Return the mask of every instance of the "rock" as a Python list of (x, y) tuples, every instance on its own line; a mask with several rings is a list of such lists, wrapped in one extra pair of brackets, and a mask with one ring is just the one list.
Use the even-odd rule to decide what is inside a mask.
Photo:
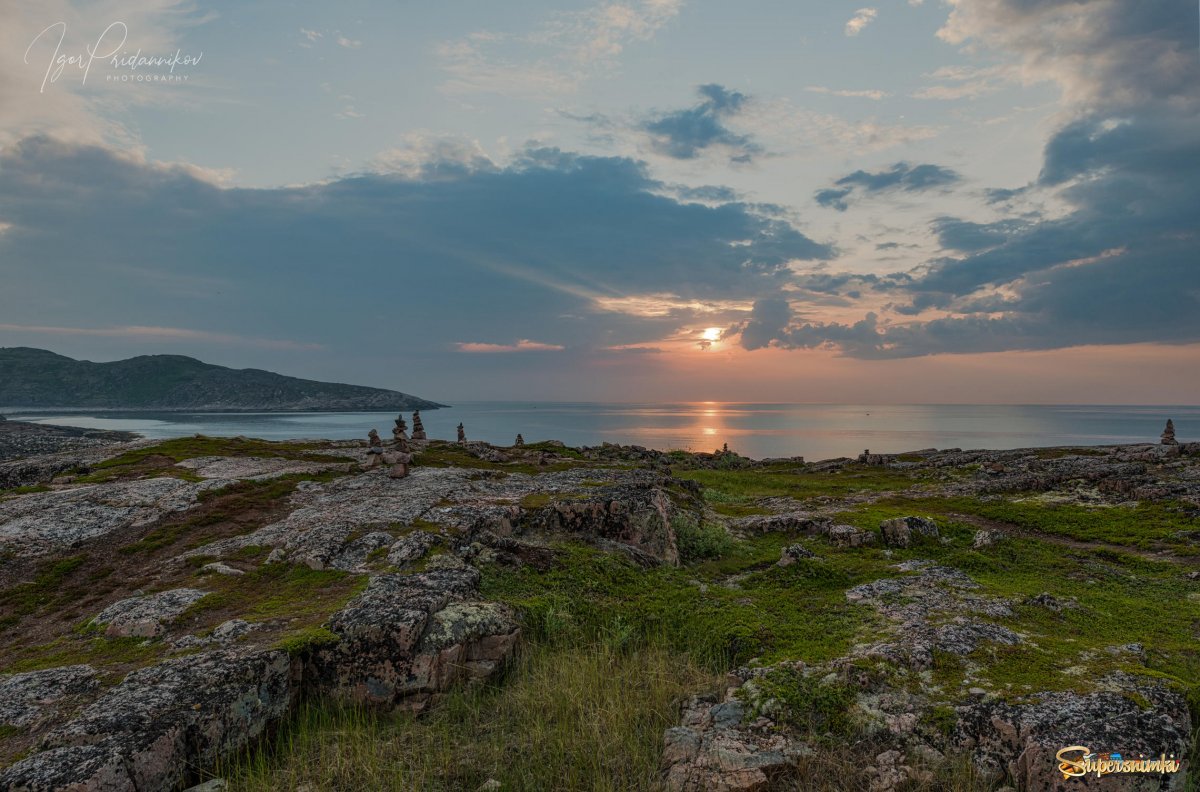
[(984, 549), (992, 546), (1007, 537), (1003, 532), (989, 529), (980, 529), (975, 533), (972, 544), (973, 549), (978, 550)]
[(342, 639), (336, 646), (319, 648), (311, 661), (321, 687), (337, 699), (365, 704), (423, 706), (430, 697), (461, 681), (486, 677), (495, 671), (512, 652), (520, 631), (509, 608), (498, 604), (473, 602), (469, 599), (477, 592), (479, 572), (469, 568), (427, 572), (411, 575), (384, 574), (371, 579), (366, 590), (330, 619), (329, 628)]
[[(1059, 692), (1042, 694), (1031, 704), (1010, 704), (999, 698), (986, 698), (958, 708), (959, 720), (954, 739), (959, 745), (971, 747), (976, 763), (989, 772), (1008, 772), (1023, 790), (1068, 790), (1084, 787), (1083, 779), (1065, 779), (1057, 770), (1056, 752), (1067, 746), (1085, 746), (1102, 753), (1119, 749), (1125, 756), (1172, 757), (1185, 759), (1191, 744), (1191, 720), (1184, 695), (1160, 686), (1152, 680), (1116, 673), (1100, 681), (1106, 689), (1091, 693)], [(1186, 782), (1183, 772), (1167, 775), (1126, 774), (1107, 776), (1097, 788), (1125, 791), (1182, 790)], [(1149, 704), (1144, 710), (1134, 698)]]
[(734, 520), (730, 525), (734, 530), (757, 533), (828, 533), (832, 523), (831, 518), (800, 512), (769, 515), (754, 515)]
[(437, 536), (426, 531), (417, 529), (393, 542), (386, 559), (390, 565), (400, 567), (414, 562), (423, 557), (438, 540)]
[(280, 458), (206, 456), (187, 459), (177, 463), (175, 467), (189, 470), (204, 479), (264, 481), (286, 475), (315, 475), (331, 470), (346, 469), (348, 462), (317, 462)]
[(152, 638), (162, 636), (166, 630), (165, 625), (179, 616), (191, 605), (209, 593), (189, 588), (180, 588), (143, 596), (137, 596), (116, 602), (103, 610), (93, 621), (97, 624), (107, 626), (105, 634), (111, 637), (139, 637)]
[(860, 547), (875, 542), (875, 533), (848, 525), (834, 525), (829, 530), (828, 535), (831, 542), (838, 547)]
[(213, 480), (196, 483), (170, 477), (158, 477), (35, 493), (0, 502), (0, 551), (23, 557), (33, 557), (66, 550), (124, 528), (148, 526), (170, 513), (183, 511), (194, 506), (200, 493), (227, 485), (229, 481)]
[(883, 521), (880, 525), (881, 533), (884, 542), (887, 546), (905, 548), (909, 547), (914, 537), (919, 536), (937, 539), (939, 535), (938, 527), (934, 521), (925, 517), (907, 516)]
[(427, 571), (446, 570), (454, 570), (463, 569), (467, 566), (465, 562), (456, 555), (448, 553), (440, 553), (429, 558), (426, 563), (425, 567)]
[(197, 785), (188, 788), (183, 792), (223, 792), (228, 789), (228, 783), (225, 779), (219, 778), (214, 778)]
[(52, 716), (58, 705), (68, 703), (94, 691), (98, 688), (95, 669), (88, 665), (74, 665), (22, 673), (0, 675), (0, 725), (21, 728), (34, 728)]
[(282, 548), (275, 547), (268, 555), (264, 563), (268, 564), (283, 563), (286, 559), (286, 554)]
[(218, 574), (229, 576), (241, 576), (245, 574), (244, 571), (227, 565), (221, 562), (212, 562), (202, 566), (199, 572)]
[(289, 656), (283, 651), (238, 652), (225, 650), (179, 658), (133, 672), (70, 722), (50, 732), (44, 740), (41, 751), (0, 772), (0, 788), (7, 790), (91, 790), (111, 792), (144, 792), (175, 789), (187, 781), (192, 768), (210, 766), (218, 760), (250, 745), (283, 718), (295, 695)]
[(477, 788), (478, 792), (495, 792), (502, 789), (502, 783), (493, 778), (489, 778)]
[(790, 565), (801, 559), (814, 558), (816, 555), (800, 544), (793, 544), (782, 549), (781, 557), (777, 563), (778, 566), (785, 567)]
[(812, 751), (806, 745), (778, 732), (744, 723), (744, 706), (734, 698), (732, 689), (719, 703), (712, 697), (693, 697), (683, 707), (681, 725), (667, 729), (664, 735), (664, 747), (660, 765), (666, 781), (666, 788), (672, 792), (754, 792), (767, 789), (772, 777)]
[(249, 623), (240, 619), (233, 619), (224, 622), (213, 630), (212, 637), (218, 642), (225, 644), (232, 643), (241, 637), (258, 628), (259, 625)]

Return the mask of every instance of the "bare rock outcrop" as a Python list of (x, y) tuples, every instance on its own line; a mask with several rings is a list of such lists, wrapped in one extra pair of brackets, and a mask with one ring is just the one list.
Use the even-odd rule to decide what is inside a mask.
[(170, 513), (181, 512), (194, 506), (200, 493), (225, 486), (231, 481), (217, 479), (196, 483), (170, 477), (158, 477), (30, 494), (0, 502), (0, 549), (22, 557), (41, 556), (66, 549), (124, 528), (149, 525)]
[(172, 660), (134, 672), (82, 712), (80, 716), (50, 733), (43, 742), (42, 750), (0, 773), (0, 788), (17, 792), (45, 792), (67, 789), (91, 792), (144, 792), (174, 789), (191, 780), (193, 768), (210, 764), (250, 744), (286, 714), (297, 690), (292, 683), (292, 663), (286, 651), (237, 652), (225, 649)]
[(511, 654), (520, 632), (511, 611), (503, 605), (476, 601), (479, 572), (471, 566), (409, 575), (380, 575), (372, 578), (366, 590), (332, 618), (328, 626), (341, 640), (335, 645), (318, 649), (310, 663), (319, 687), (337, 699), (365, 704), (421, 708), (436, 694), (457, 683), (490, 676)]
[(193, 604), (209, 592), (188, 588), (180, 588), (147, 595), (137, 596), (118, 601), (108, 606), (95, 617), (94, 623), (105, 627), (105, 634), (111, 637), (137, 637), (152, 638), (162, 636), (166, 631), (166, 625), (179, 616)]

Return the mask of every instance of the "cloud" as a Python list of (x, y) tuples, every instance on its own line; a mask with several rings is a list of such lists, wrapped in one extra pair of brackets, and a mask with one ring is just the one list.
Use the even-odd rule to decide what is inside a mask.
[[(586, 79), (613, 68), (628, 45), (651, 39), (681, 12), (684, 0), (638, 0), (634, 2), (603, 2), (580, 11), (557, 13), (543, 20), (535, 30), (524, 35), (480, 30), (461, 38), (440, 43), (436, 49), (442, 67), (451, 77), (441, 88), (450, 93), (491, 93), (519, 97), (546, 97), (574, 92)], [(508, 55), (514, 45), (532, 53), (524, 58)]]
[(324, 349), (323, 345), (296, 341), (250, 337), (173, 327), (123, 326), (95, 328), (12, 324), (0, 323), (0, 331), (33, 336), (80, 336), (112, 338), (140, 339), (158, 341), (185, 341), (213, 343), (223, 345), (246, 346), (268, 349), (315, 350)]
[[(744, 325), (742, 344), (753, 348), (826, 346), (857, 357), (891, 357), (1132, 343), (1187, 344), (1200, 341), (1200, 269), (1195, 266), (1200, 210), (1200, 73), (1193, 48), (1198, 9), (1181, 1), (1148, 7), (1111, 0), (1096, 0), (1087, 4), (1017, 0), (954, 0), (952, 13), (941, 35), (952, 43), (1010, 51), (1024, 79), (1053, 79), (1063, 90), (1064, 102), (1059, 124), (1045, 145), (1041, 172), (1034, 183), (1016, 190), (990, 190), (985, 197), (994, 204), (1031, 197), (1058, 207), (1054, 213), (1018, 215), (984, 222), (957, 217), (937, 217), (932, 228), (947, 253), (907, 273), (883, 276), (870, 286), (877, 294), (900, 300), (891, 308), (901, 321), (868, 314), (859, 322), (805, 321), (791, 304), (766, 306)], [(867, 174), (839, 190), (870, 189), (879, 174)], [(823, 199), (830, 206), (847, 197), (832, 189)]]
[(876, 18), (878, 13), (876, 9), (868, 7), (858, 9), (850, 20), (845, 23), (844, 34), (851, 37), (856, 36)]
[(890, 95), (888, 92), (876, 89), (853, 90), (839, 89), (833, 89), (822, 86), (808, 86), (804, 89), (809, 92), (851, 98), (866, 98), (878, 101)]
[(504, 344), (473, 342), (460, 342), (456, 344), (458, 351), (472, 353), (502, 353), (532, 351), (562, 351), (566, 347), (556, 344), (547, 344), (526, 339), (522, 339), (510, 344)]
[(640, 128), (650, 136), (653, 148), (656, 152), (675, 159), (695, 159), (708, 149), (720, 150), (734, 163), (747, 163), (763, 153), (763, 149), (748, 136), (732, 132), (724, 123), (740, 114), (750, 100), (746, 95), (715, 84), (698, 86), (701, 102), (690, 108), (660, 115), (641, 124)]
[(864, 193), (874, 193), (896, 190), (908, 192), (917, 192), (947, 187), (961, 182), (962, 176), (952, 169), (932, 164), (911, 165), (904, 162), (897, 162), (888, 170), (871, 173), (860, 169), (837, 180), (834, 187), (820, 190), (814, 196), (819, 205), (844, 211), (848, 208), (850, 196), (857, 191)]
[[(130, 109), (144, 106), (169, 107), (196, 100), (200, 80), (153, 90), (104, 79), (113, 69), (106, 59), (94, 62), (85, 85), (79, 70), (73, 67), (52, 81), (48, 73), (57, 50), (62, 57), (81, 56), (89, 46), (103, 54), (117, 48), (130, 51), (141, 50), (146, 56), (172, 54), (181, 47), (181, 33), (206, 22), (210, 18), (197, 12), (188, 0), (148, 0), (114, 11), (112, 3), (85, 3), (66, 0), (0, 2), (0, 148), (32, 134), (50, 133), (64, 139), (87, 143), (116, 143), (133, 150), (141, 147), (135, 130), (122, 121)], [(189, 73), (192, 78), (203, 73), (203, 62)], [(107, 30), (102, 47), (96, 45)], [(184, 47), (184, 54), (199, 54)], [(109, 29), (116, 22), (126, 26)]]
[[(798, 263), (833, 258), (834, 249), (805, 235), (775, 207), (740, 202), (696, 203), (675, 198), (636, 161), (614, 157), (588, 157), (552, 149), (524, 149), (503, 167), (475, 155), (472, 146), (430, 144), (425, 162), (410, 148), (392, 172), (365, 173), (308, 185), (269, 189), (221, 188), (179, 167), (157, 166), (95, 146), (79, 146), (41, 137), (0, 150), (0, 221), (10, 226), (0, 237), (0, 255), (9, 277), (0, 295), (0, 313), (10, 325), (186, 327), (195, 332), (254, 338), (297, 338), (325, 345), (339, 353), (430, 361), (464, 343), (515, 344), (524, 339), (577, 351), (624, 345), (650, 345), (703, 318), (706, 327), (725, 324), (729, 313), (792, 282)], [(641, 296), (661, 302), (667, 294), (675, 303), (656, 315), (622, 300)]]
[(346, 37), (342, 35), (337, 35), (335, 40), (338, 45), (344, 48), (353, 49), (357, 49), (361, 47), (362, 43), (360, 40), (352, 39)]

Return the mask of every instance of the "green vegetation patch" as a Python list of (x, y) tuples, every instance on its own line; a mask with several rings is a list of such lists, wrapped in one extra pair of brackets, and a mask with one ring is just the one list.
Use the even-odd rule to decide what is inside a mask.
[(695, 470), (680, 472), (677, 477), (698, 481), (716, 495), (706, 494), (706, 498), (713, 503), (737, 504), (764, 497), (790, 497), (800, 500), (824, 496), (840, 497), (859, 491), (877, 492), (905, 490), (922, 481), (917, 473), (860, 465), (849, 465), (840, 471), (828, 472), (768, 472), (761, 469), (723, 470)]
[(336, 644), (340, 641), (340, 637), (322, 625), (303, 629), (284, 637), (276, 644), (277, 648), (287, 651), (292, 657), (305, 656), (322, 647)]
[(179, 462), (196, 457), (217, 456), (283, 458), (314, 462), (343, 462), (349, 460), (345, 456), (312, 452), (324, 447), (324, 443), (291, 441), (278, 442), (237, 437), (236, 438), (196, 437), (170, 439), (149, 447), (129, 451), (93, 466), (91, 472), (78, 478), (76, 482), (95, 483), (154, 475), (168, 475), (195, 481), (201, 480), (191, 471), (173, 466)]
[(241, 618), (250, 621), (263, 621), (285, 617), (296, 628), (319, 624), (365, 587), (368, 578), (339, 570), (314, 570), (304, 565), (268, 564), (260, 566), (241, 576), (206, 575), (201, 586), (213, 592), (192, 604), (176, 621), (192, 630), (215, 625), (231, 618)]
[(366, 789), (393, 792), (448, 792), (478, 789), (491, 778), (513, 792), (542, 792), (546, 790), (594, 790), (598, 792), (650, 792), (659, 788), (657, 772), (664, 730), (678, 721), (678, 701), (695, 690), (715, 686), (716, 680), (658, 644), (623, 650), (603, 641), (574, 647), (536, 643), (525, 647), (503, 678), (484, 685), (456, 689), (423, 716), (381, 714), (317, 703), (305, 704), (268, 747), (212, 769), (214, 775), (229, 779), (231, 789), (251, 792), (308, 787), (314, 789)]

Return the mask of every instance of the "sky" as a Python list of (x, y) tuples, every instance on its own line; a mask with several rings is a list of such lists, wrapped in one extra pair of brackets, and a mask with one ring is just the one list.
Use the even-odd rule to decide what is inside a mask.
[(34, 346), (93, 361), (165, 353), (319, 379), (395, 388), (444, 402), (471, 400), (1197, 404), (1200, 396), (1200, 11), (1191, 0), (831, 0), (816, 2), (685, 0), (256, 2), (159, 0), (9, 0), (0, 7), (0, 346)]

